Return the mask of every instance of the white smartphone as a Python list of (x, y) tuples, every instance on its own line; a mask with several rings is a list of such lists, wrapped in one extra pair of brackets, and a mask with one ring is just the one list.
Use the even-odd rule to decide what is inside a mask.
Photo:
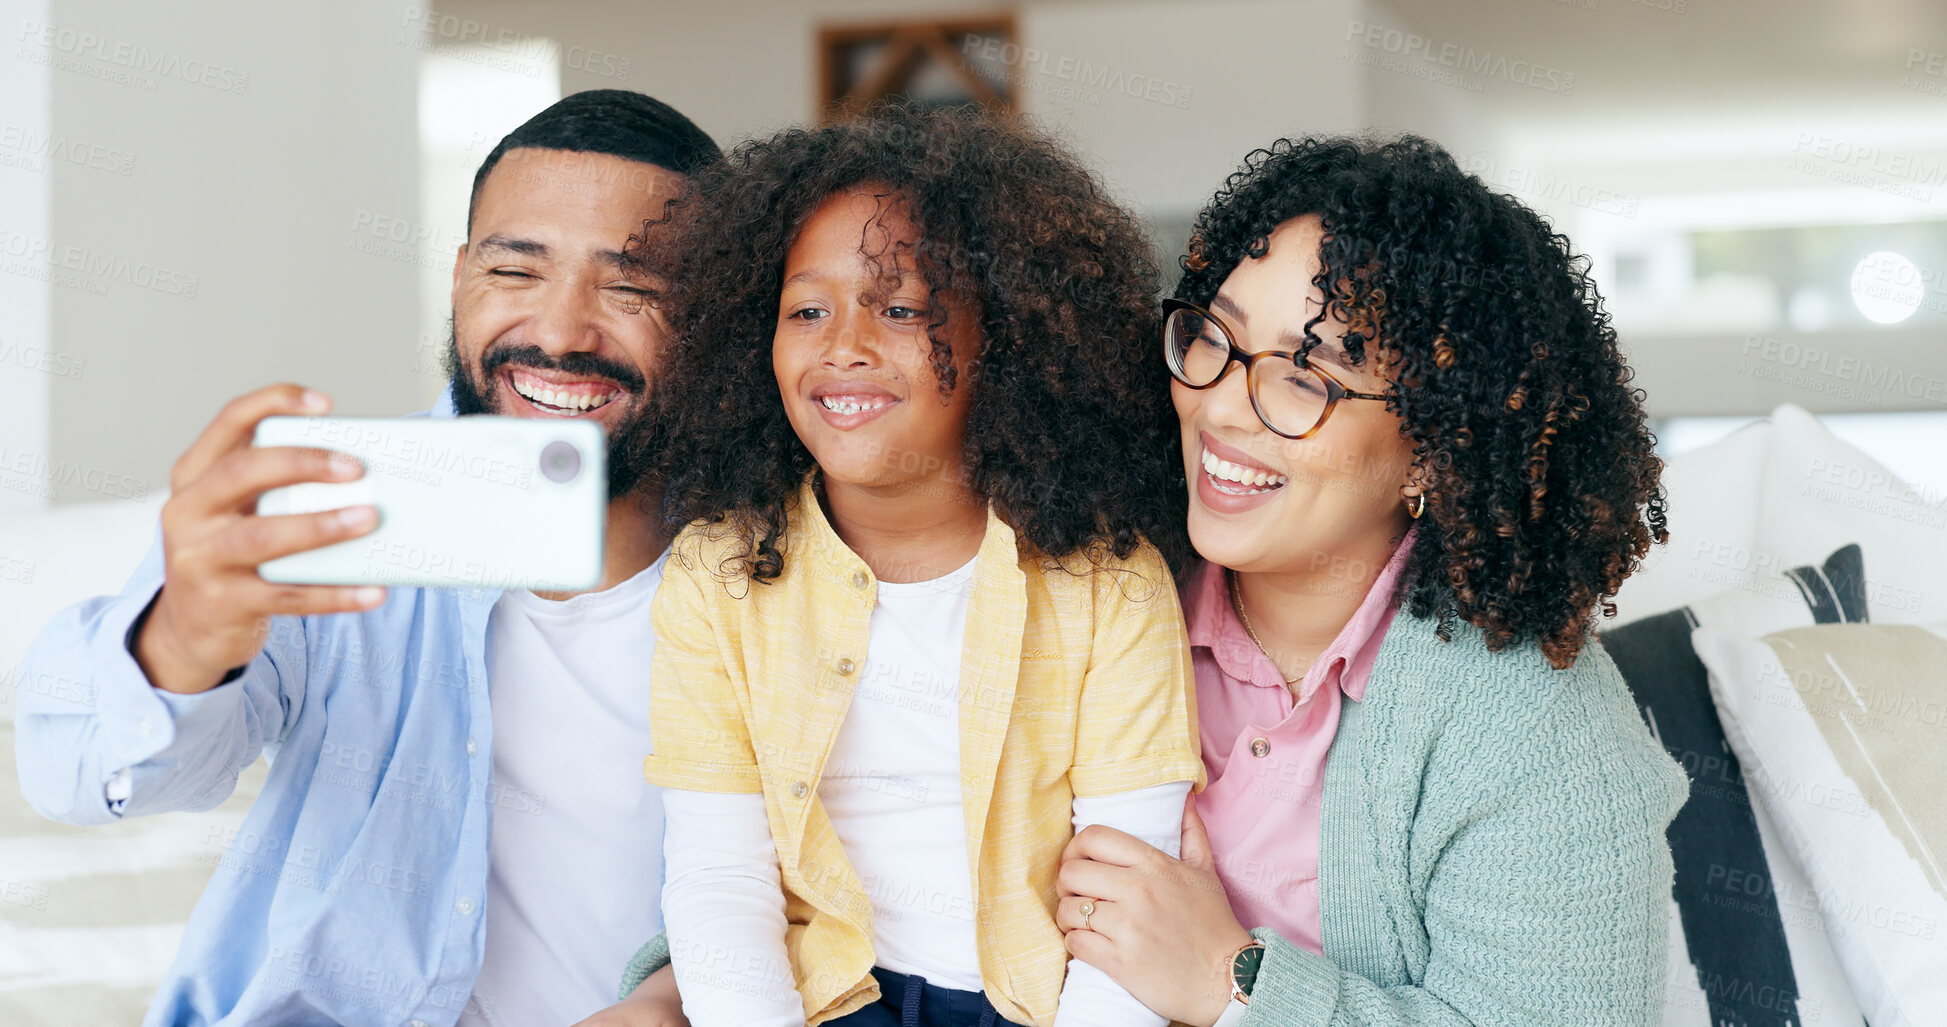
[(258, 567), (264, 580), (283, 583), (515, 589), (574, 591), (592, 588), (601, 580), (607, 499), (606, 440), (599, 426), (580, 421), (473, 416), (462, 418), (265, 418), (254, 433), (254, 445), (317, 448), (349, 453), (363, 462), (365, 474), (353, 482), (310, 482), (266, 491), (257, 502), (259, 515), (304, 514), (369, 503), (378, 507), (379, 526), (367, 535), (267, 561)]

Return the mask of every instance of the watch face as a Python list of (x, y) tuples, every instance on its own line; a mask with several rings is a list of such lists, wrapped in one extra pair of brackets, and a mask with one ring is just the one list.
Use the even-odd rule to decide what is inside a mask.
[(1235, 989), (1246, 997), (1250, 995), (1265, 953), (1265, 947), (1260, 943), (1255, 943), (1240, 950), (1233, 958), (1232, 977)]

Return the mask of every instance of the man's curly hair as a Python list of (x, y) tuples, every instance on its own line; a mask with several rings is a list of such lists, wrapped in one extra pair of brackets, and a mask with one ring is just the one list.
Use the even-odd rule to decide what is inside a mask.
[(1344, 349), (1355, 365), (1373, 358), (1389, 379), (1387, 407), (1399, 415), (1427, 494), (1423, 527), (1402, 579), (1402, 603), (1416, 617), (1438, 616), (1443, 639), (1456, 618), (1480, 627), (1492, 651), (1532, 639), (1556, 668), (1571, 665), (1593, 626), (1595, 608), (1613, 616), (1611, 598), (1654, 543), (1667, 542), (1665, 507), (1653, 437), (1587, 264), (1542, 218), (1509, 195), (1493, 192), (1434, 143), (1410, 135), (1386, 142), (1318, 137), (1284, 140), (1251, 154), (1198, 217), (1176, 296), (1206, 306), (1242, 258), (1262, 255), (1269, 233), (1292, 218), (1316, 214), (1324, 224), (1320, 271), (1311, 283), (1326, 299), (1325, 310), (1306, 324), (1304, 353), (1320, 343), (1314, 328), (1329, 317), (1345, 321)]
[[(663, 491), (663, 514), (672, 531), (698, 519), (724, 524), (746, 543), (733, 570), (765, 582), (781, 574), (788, 505), (815, 463), (787, 420), (771, 358), (787, 251), (811, 212), (837, 193), (859, 186), (883, 186), (922, 235), (918, 247), (868, 255), (884, 269), (916, 268), (933, 295), (927, 332), (942, 391), (974, 389), (965, 430), (964, 479), (1024, 541), (1051, 558), (1127, 556), (1148, 539), (1175, 568), (1188, 556), (1184, 491), (1169, 484), (1180, 453), (1160, 349), (1157, 270), (1140, 226), (1062, 146), (1010, 116), (982, 111), (890, 106), (837, 125), (789, 130), (738, 146), (721, 164), (695, 172), (692, 193), (632, 243), (630, 253), (662, 275), (670, 340), (654, 382), (652, 428), (641, 436)], [(947, 294), (966, 297), (977, 312), (979, 347), (969, 380), (957, 381), (945, 327)]]

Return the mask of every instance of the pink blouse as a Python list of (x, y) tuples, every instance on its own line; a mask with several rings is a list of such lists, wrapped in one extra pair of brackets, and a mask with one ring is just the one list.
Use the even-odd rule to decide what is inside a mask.
[(1408, 532), (1347, 624), (1302, 678), (1296, 702), (1276, 668), (1251, 639), (1232, 606), (1225, 568), (1208, 562), (1192, 570), (1182, 594), (1196, 679), (1199, 727), (1208, 783), (1194, 801), (1210, 837), (1218, 872), (1236, 916), (1245, 928), (1268, 927), (1316, 954), (1323, 951), (1318, 890), (1319, 824), (1325, 762), (1339, 723), (1342, 696), (1361, 701), (1380, 646), (1397, 609), (1391, 597), (1414, 540), (1416, 528)]

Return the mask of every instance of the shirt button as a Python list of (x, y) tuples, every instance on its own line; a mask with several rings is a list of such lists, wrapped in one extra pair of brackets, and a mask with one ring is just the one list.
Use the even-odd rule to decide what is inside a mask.
[(868, 583), (868, 577), (863, 571), (857, 571), (852, 577), (852, 583), (857, 588), (864, 588)]
[(149, 718), (142, 718), (139, 722), (139, 730), (142, 735), (147, 736), (152, 733), (152, 724)]
[(477, 753), (476, 741), (470, 738), (466, 742), (466, 750), (469, 755), (473, 755)]
[(841, 658), (836, 665), (837, 672), (841, 675), (849, 675), (853, 673), (855, 666), (853, 662), (848, 658)]
[(416, 1019), (409, 1022), (408, 1027), (430, 1027), (426, 1021)]
[(1253, 756), (1261, 758), (1267, 756), (1270, 751), (1270, 744), (1266, 738), (1259, 737), (1252, 740), (1250, 744), (1250, 750)]
[(475, 903), (471, 898), (463, 897), (458, 900), (455, 905), (456, 911), (462, 915), (469, 915), (475, 910)]
[(791, 790), (794, 798), (799, 799), (803, 799), (808, 793), (809, 789), (807, 784), (803, 781), (799, 781), (794, 783)]

